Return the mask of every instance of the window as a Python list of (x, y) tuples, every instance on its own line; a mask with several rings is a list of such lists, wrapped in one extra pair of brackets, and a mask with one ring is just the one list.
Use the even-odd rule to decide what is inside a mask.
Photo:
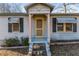
[(37, 28), (42, 28), (42, 21), (43, 20), (39, 19), (37, 21)]
[(57, 31), (63, 31), (63, 23), (57, 23)]
[(20, 30), (19, 23), (9, 23), (9, 32), (19, 32)]
[(72, 31), (73, 30), (72, 25), (74, 24), (70, 23), (66, 23), (66, 33), (68, 31)]
[[(18, 20), (15, 20), (15, 17), (14, 19), (12, 18), (8, 18), (9, 23), (8, 24), (8, 32), (23, 32), (23, 18), (18, 18)], [(14, 20), (14, 21), (13, 22), (13, 20)]]
[(13, 31), (17, 31), (15, 32), (19, 31), (19, 23), (14, 23), (12, 24), (13, 26)]
[(60, 32), (77, 32), (77, 23), (59, 23), (57, 22), (57, 18), (53, 18), (52, 21), (52, 31), (55, 32), (59, 31)]

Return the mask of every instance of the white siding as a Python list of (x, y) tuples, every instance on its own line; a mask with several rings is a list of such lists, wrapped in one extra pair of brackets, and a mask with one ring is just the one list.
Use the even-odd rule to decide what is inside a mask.
[[(1, 44), (3, 40), (7, 38), (16, 37), (17, 35), (18, 38), (23, 37), (28, 37), (29, 31), (29, 25), (28, 27), (29, 22), (27, 21), (29, 21), (28, 16), (16, 16), (17, 17), (23, 17), (24, 19), (24, 32), (20, 33), (21, 32), (13, 33), (8, 32), (8, 17), (12, 17), (10, 16), (0, 16), (0, 44)], [(57, 33), (52, 32), (52, 18), (49, 20), (51, 20), (50, 25), (51, 23), (51, 31), (50, 29), (51, 33), (52, 34), (50, 34), (52, 39), (55, 40), (72, 40), (77, 39), (78, 41), (79, 37), (79, 18), (76, 19), (78, 20), (77, 27), (77, 32), (55, 32)], [(35, 25), (34, 27), (35, 22), (34, 24), (34, 19), (32, 19), (32, 36), (35, 36), (35, 30), (34, 32)], [(45, 28), (46, 26), (45, 31), (45, 36), (47, 36), (47, 25), (46, 23)], [(15, 16), (11, 16), (14, 17), (15, 17)], [(47, 20), (46, 22), (47, 23)]]
[[(28, 26), (28, 17), (27, 16), (16, 16), (16, 17), (23, 17), (24, 18), (24, 32), (20, 33), (21, 32), (13, 33), (13, 32), (12, 33), (8, 32), (8, 17), (11, 17), (11, 16), (0, 16), (0, 41), (1, 41), (7, 38), (16, 37), (17, 36), (19, 39), (20, 37), (28, 37), (28, 30), (30, 29), (28, 28), (29, 26)], [(12, 16), (12, 17), (15, 17), (15, 16)], [(0, 43), (1, 43), (1, 42)]]

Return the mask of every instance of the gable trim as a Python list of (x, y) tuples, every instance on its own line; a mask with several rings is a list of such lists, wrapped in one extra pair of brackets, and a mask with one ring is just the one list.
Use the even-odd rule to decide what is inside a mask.
[(28, 9), (38, 4), (41, 4), (50, 8), (50, 11), (52, 11), (54, 7), (54, 6), (44, 3), (35, 3), (31, 4), (28, 6), (27, 7), (25, 6), (26, 11), (28, 12)]

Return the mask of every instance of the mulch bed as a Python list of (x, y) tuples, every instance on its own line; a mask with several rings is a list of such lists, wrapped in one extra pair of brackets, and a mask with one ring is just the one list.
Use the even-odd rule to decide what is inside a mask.
[(13, 49), (0, 49), (0, 56), (26, 56), (28, 53), (28, 48), (17, 48)]
[[(79, 56), (79, 43), (75, 44), (61, 44), (57, 45), (59, 44), (50, 45), (51, 53), (52, 56)], [(28, 47), (26, 48), (19, 48), (5, 49), (0, 49), (0, 56), (27, 56), (28, 54)]]
[(61, 45), (54, 44), (56, 45), (51, 45), (50, 47), (52, 56), (79, 56), (79, 44), (59, 44)]

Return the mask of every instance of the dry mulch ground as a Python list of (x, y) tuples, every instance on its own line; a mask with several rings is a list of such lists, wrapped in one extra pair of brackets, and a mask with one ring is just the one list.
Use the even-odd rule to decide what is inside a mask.
[(66, 45), (60, 44), (62, 45), (51, 45), (51, 52), (52, 56), (79, 56), (79, 44), (64, 44)]
[[(56, 45), (51, 45), (51, 52), (52, 56), (79, 56), (79, 44), (64, 44), (58, 45), (54, 44)], [(19, 48), (15, 49), (0, 49), (0, 56), (27, 56), (28, 52), (28, 48)]]
[(28, 53), (28, 49), (26, 48), (16, 48), (14, 49), (0, 49), (0, 56), (26, 56)]

